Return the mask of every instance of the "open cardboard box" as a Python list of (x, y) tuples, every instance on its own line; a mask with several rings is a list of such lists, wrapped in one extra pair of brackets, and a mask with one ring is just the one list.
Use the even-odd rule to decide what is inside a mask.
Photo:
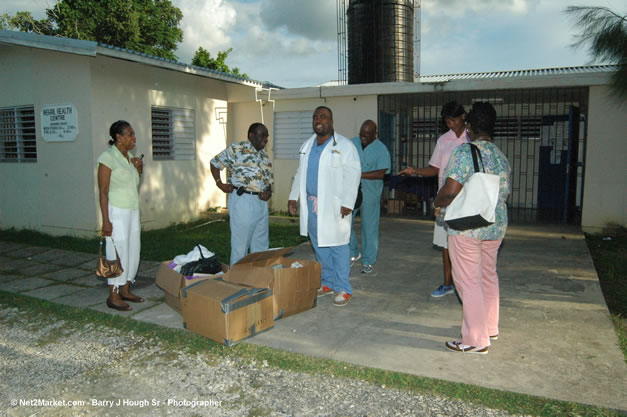
[[(161, 262), (156, 278), (156, 285), (164, 291), (167, 304), (180, 313), (181, 313), (182, 309), (180, 297), (180, 293), (181, 289), (189, 286), (197, 282), (222, 277), (224, 274), (219, 274), (194, 277), (186, 277), (170, 268), (169, 265), (172, 261)], [(222, 270), (225, 274), (229, 269), (228, 265), (222, 264)]]
[[(294, 249), (292, 248), (283, 248), (250, 254), (239, 261), (224, 275), (223, 280), (229, 282), (241, 284), (257, 288), (271, 288), (273, 296), (274, 320), (310, 309), (316, 305), (317, 295), (317, 290), (320, 286), (321, 280), (321, 265), (316, 261), (287, 258), (283, 256)], [(303, 266), (296, 268), (290, 268), (295, 261)], [(282, 268), (271, 268), (280, 264)]]
[(230, 346), (241, 340), (274, 327), (272, 294), (272, 290), (268, 288), (253, 288), (217, 279), (211, 279), (195, 283), (181, 290), (182, 310), (185, 328), (223, 344)]

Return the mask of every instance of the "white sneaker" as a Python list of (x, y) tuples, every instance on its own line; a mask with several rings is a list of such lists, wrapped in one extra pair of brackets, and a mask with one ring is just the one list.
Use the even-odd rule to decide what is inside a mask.
[(333, 304), (336, 306), (343, 306), (347, 304), (350, 300), (353, 294), (349, 294), (344, 291), (339, 291), (334, 298)]
[(357, 256), (354, 256), (350, 258), (350, 266), (352, 267), (355, 261), (361, 260), (362, 256), (360, 252)]
[(362, 266), (361, 273), (364, 274), (368, 274), (372, 273), (373, 269), (373, 265), (365, 264)]

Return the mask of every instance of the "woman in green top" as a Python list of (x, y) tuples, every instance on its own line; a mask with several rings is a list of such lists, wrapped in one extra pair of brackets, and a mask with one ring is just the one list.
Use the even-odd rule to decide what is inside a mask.
[[(129, 311), (133, 308), (124, 301), (143, 302), (144, 298), (131, 294), (130, 289), (130, 283), (135, 281), (135, 277), (139, 265), (140, 243), (140, 230), (138, 186), (143, 167), (142, 159), (135, 156), (129, 151), (135, 147), (136, 141), (135, 132), (128, 122), (121, 120), (112, 124), (110, 128), (110, 147), (98, 157), (98, 182), (100, 207), (103, 221), (102, 228), (102, 235), (107, 237), (107, 259), (115, 259), (115, 249), (117, 249), (124, 271), (119, 277), (108, 279), (109, 295), (107, 302), (107, 307), (122, 311)], [(110, 243), (112, 237), (115, 248)]]
[[(499, 307), (499, 284), (496, 266), (498, 250), (506, 231), (508, 221), (506, 203), (511, 187), (511, 167), (506, 157), (500, 149), (491, 142), (496, 120), (496, 111), (488, 102), (475, 102), (466, 118), (466, 124), (471, 141), (479, 150), (485, 172), (499, 176), (499, 194), (495, 212), (495, 224), (484, 227), (462, 231), (448, 229), (448, 243), (455, 287), (463, 303), (463, 317), (461, 329), (462, 340), (447, 342), (446, 346), (450, 351), (483, 354), (487, 354), (490, 341), (498, 339)], [(434, 202), (436, 210), (448, 206), (473, 174), (474, 170), (470, 145), (462, 144), (454, 149), (445, 171), (445, 183), (438, 193)]]

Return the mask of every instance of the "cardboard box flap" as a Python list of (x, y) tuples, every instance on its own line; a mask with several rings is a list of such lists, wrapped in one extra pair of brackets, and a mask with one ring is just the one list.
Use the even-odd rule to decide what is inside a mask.
[(294, 250), (293, 246), (288, 248), (281, 248), (260, 252), (252, 253), (246, 256), (236, 263), (233, 267), (234, 268), (239, 265), (255, 262), (256, 263), (262, 263), (266, 265), (270, 265), (274, 260), (283, 256), (290, 252)]
[(243, 288), (239, 285), (234, 284), (220, 280), (205, 280), (191, 285), (182, 289), (181, 294), (183, 298), (187, 298), (192, 291), (211, 299), (219, 301), (223, 313), (227, 314), (233, 311), (266, 298), (272, 296), (272, 290), (268, 288)]
[(179, 274), (168, 266), (171, 261), (163, 261), (160, 265), (155, 284), (160, 288), (166, 292), (173, 294), (178, 294), (179, 290), (181, 286), (180, 278), (180, 274)]
[(223, 280), (229, 282), (247, 285), (248, 286), (258, 288), (270, 288), (273, 282), (274, 276), (271, 268), (261, 267), (256, 267), (248, 265), (241, 265), (237, 268), (236, 265), (223, 276)]

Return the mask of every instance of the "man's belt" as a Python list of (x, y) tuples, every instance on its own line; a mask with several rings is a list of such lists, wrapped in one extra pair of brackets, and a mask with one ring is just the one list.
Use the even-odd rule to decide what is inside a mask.
[(245, 187), (239, 187), (236, 192), (237, 195), (240, 196), (245, 193), (248, 194), (254, 195), (258, 195), (262, 193), (259, 192), (247, 191)]

